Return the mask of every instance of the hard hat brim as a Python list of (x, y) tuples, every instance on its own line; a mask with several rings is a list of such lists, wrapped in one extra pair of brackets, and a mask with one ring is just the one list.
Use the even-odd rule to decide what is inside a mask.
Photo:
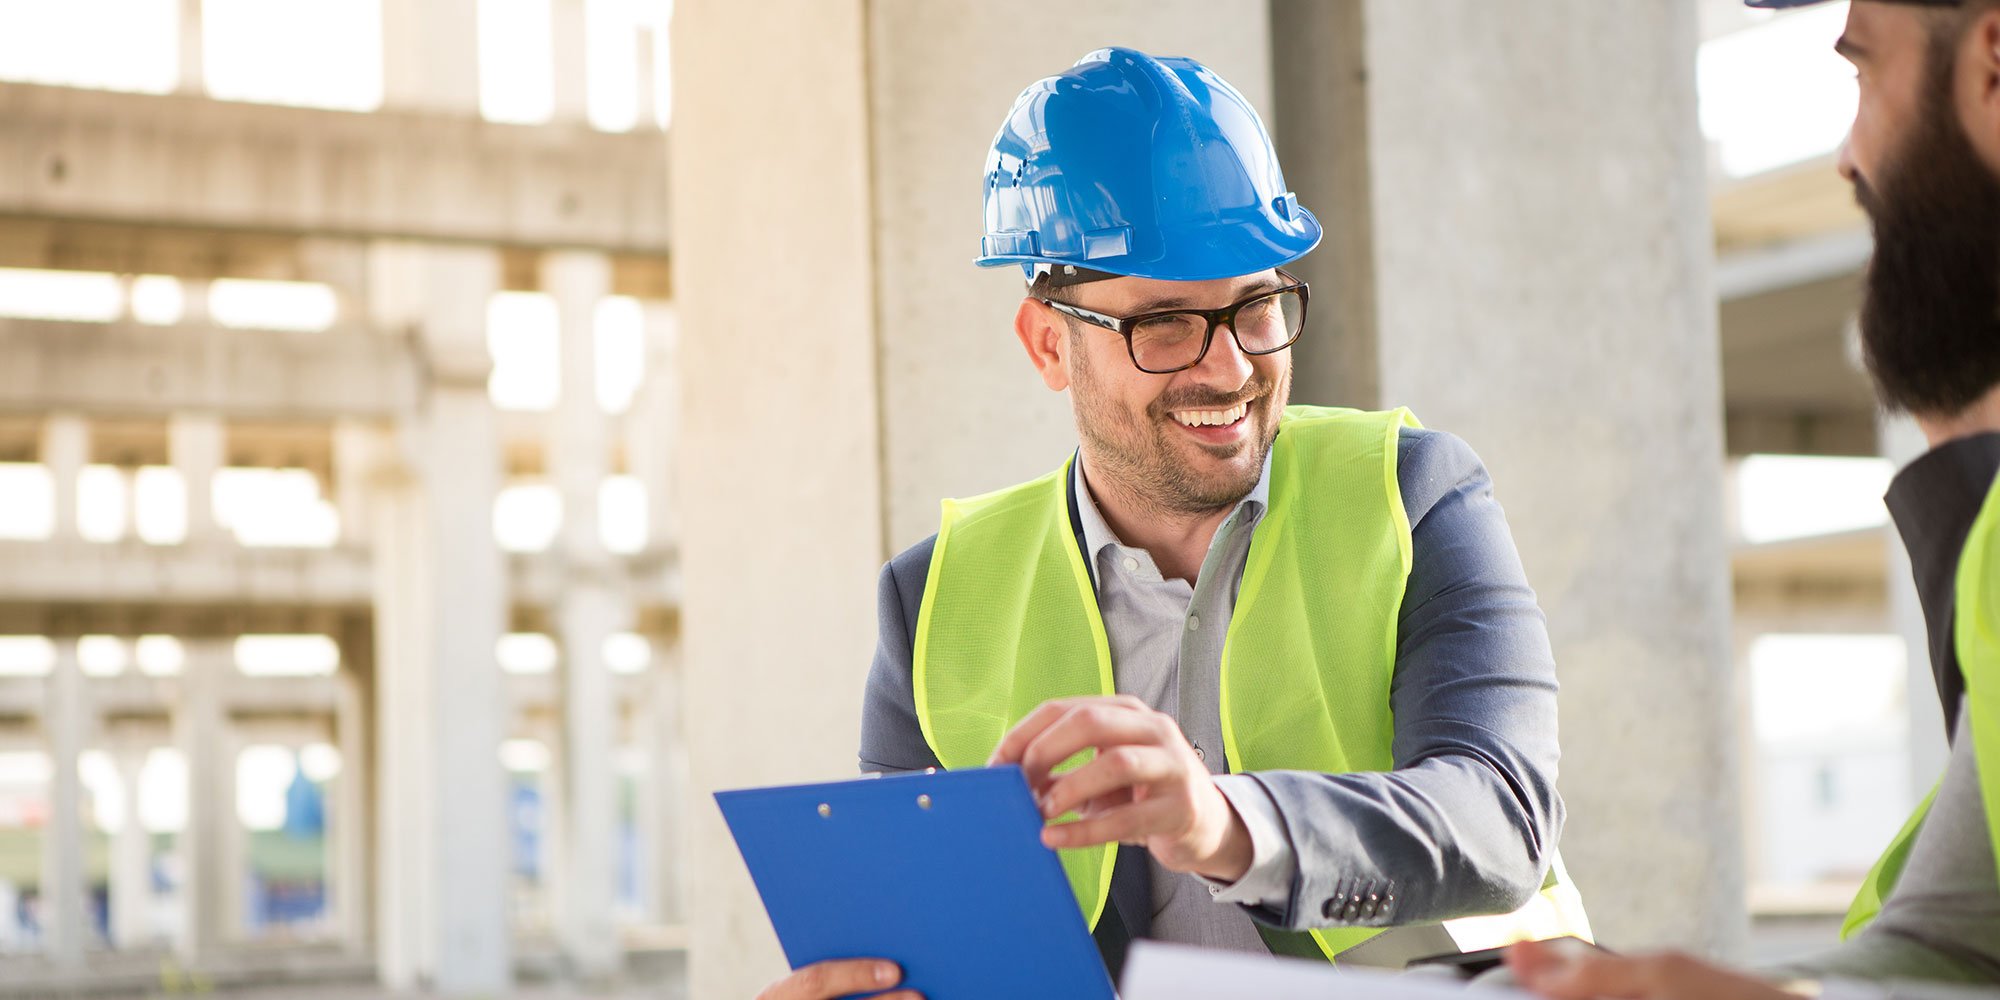
[(1210, 225), (1180, 233), (1164, 232), (1165, 252), (1144, 258), (1131, 254), (1090, 259), (1054, 257), (1034, 254), (1000, 254), (977, 257), (974, 262), (981, 267), (1052, 265), (1072, 265), (1117, 275), (1176, 281), (1203, 281), (1251, 274), (1292, 263), (1314, 249), (1323, 239), (1323, 228), (1312, 213), (1300, 206), (1297, 233), (1273, 229), (1267, 224), (1247, 221), (1227, 226)]

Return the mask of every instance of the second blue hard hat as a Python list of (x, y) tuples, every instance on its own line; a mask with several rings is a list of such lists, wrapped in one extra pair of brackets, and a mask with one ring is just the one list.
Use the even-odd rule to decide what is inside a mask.
[(996, 136), (986, 162), (981, 266), (1021, 265), (1030, 276), (1042, 265), (1169, 280), (1204, 280), (1250, 274), (1296, 260), (1320, 242), (1322, 228), (1285, 185), (1269, 135), (1244, 95), (1202, 64), (1188, 58), (1156, 58), (1133, 49), (1113, 47), (1090, 52), (1063, 74), (1038, 81), (1021, 93)]

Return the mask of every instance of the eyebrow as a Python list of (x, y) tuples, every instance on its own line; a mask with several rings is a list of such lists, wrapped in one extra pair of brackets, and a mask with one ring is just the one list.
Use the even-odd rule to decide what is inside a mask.
[(1843, 33), (1834, 43), (1833, 48), (1835, 52), (1851, 61), (1858, 61), (1867, 57), (1868, 53), (1866, 48), (1853, 40), (1848, 34)]
[[(1134, 313), (1164, 311), (1199, 308), (1183, 297), (1171, 294), (1157, 298), (1144, 300), (1136, 305)], [(1261, 293), (1275, 290), (1289, 284), (1283, 279), (1274, 275), (1243, 289), (1233, 301), (1238, 301)]]

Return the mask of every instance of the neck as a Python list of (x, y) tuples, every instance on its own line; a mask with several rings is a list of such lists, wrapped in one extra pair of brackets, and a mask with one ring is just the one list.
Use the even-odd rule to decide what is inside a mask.
[(2000, 384), (1988, 389), (1985, 395), (1964, 410), (1947, 417), (1935, 416), (1916, 416), (1916, 421), (1926, 437), (1931, 447), (1935, 448), (1957, 439), (1992, 432), (2000, 432)]
[(1108, 477), (1097, 476), (1088, 455), (1081, 456), (1088, 495), (1086, 502), (1092, 500), (1121, 543), (1147, 550), (1164, 577), (1195, 581), (1216, 531), (1229, 515), (1234, 505), (1198, 512), (1174, 511)]

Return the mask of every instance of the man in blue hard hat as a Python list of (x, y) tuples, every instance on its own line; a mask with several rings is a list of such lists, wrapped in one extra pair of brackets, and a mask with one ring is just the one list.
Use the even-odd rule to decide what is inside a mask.
[[(1967, 984), (2000, 985), (2000, 628), (2000, 0), (1855, 0), (1836, 49), (1857, 68), (1860, 104), (1837, 163), (1871, 221), (1876, 243), (1860, 318), (1865, 359), (1885, 408), (1912, 414), (1933, 447), (1898, 474), (1885, 498), (1911, 556), (1952, 752), (1940, 784), (1870, 873), (1844, 924), (1842, 945), (1820, 955), (1751, 977), (1673, 954), (1625, 958), (1555, 947), (1517, 946), (1509, 960), (1519, 978), (1545, 996), (1725, 1000), (1772, 1000), (1804, 994), (1836, 999), (2000, 997), (2000, 988), (1969, 991)], [(1801, 0), (1752, 0), (1752, 6), (1801, 6)]]
[[(1027, 286), (1013, 329), (1043, 384), (1071, 398), (1080, 446), (1047, 477), (945, 506), (938, 533), (892, 559), (880, 577), (880, 641), (867, 689), (860, 761), (869, 772), (1020, 763), (1051, 823), (1045, 830), (1113, 975), (1135, 937), (1347, 961), (1376, 946), (1382, 928), (1418, 924), (1400, 956), (1588, 930), (1578, 897), (1559, 872), (1555, 672), (1545, 627), (1483, 465), (1457, 437), (1420, 428), (1411, 414), (1289, 406), (1293, 345), (1306, 331), (1310, 289), (1283, 269), (1319, 243), (1321, 226), (1287, 188), (1260, 118), (1235, 88), (1198, 62), (1110, 47), (1023, 91), (995, 137), (983, 179), (986, 230), (979, 265), (1021, 267)], [(798, 1000), (894, 986), (894, 966), (862, 958), (804, 968), (766, 991), (768, 1000)]]

